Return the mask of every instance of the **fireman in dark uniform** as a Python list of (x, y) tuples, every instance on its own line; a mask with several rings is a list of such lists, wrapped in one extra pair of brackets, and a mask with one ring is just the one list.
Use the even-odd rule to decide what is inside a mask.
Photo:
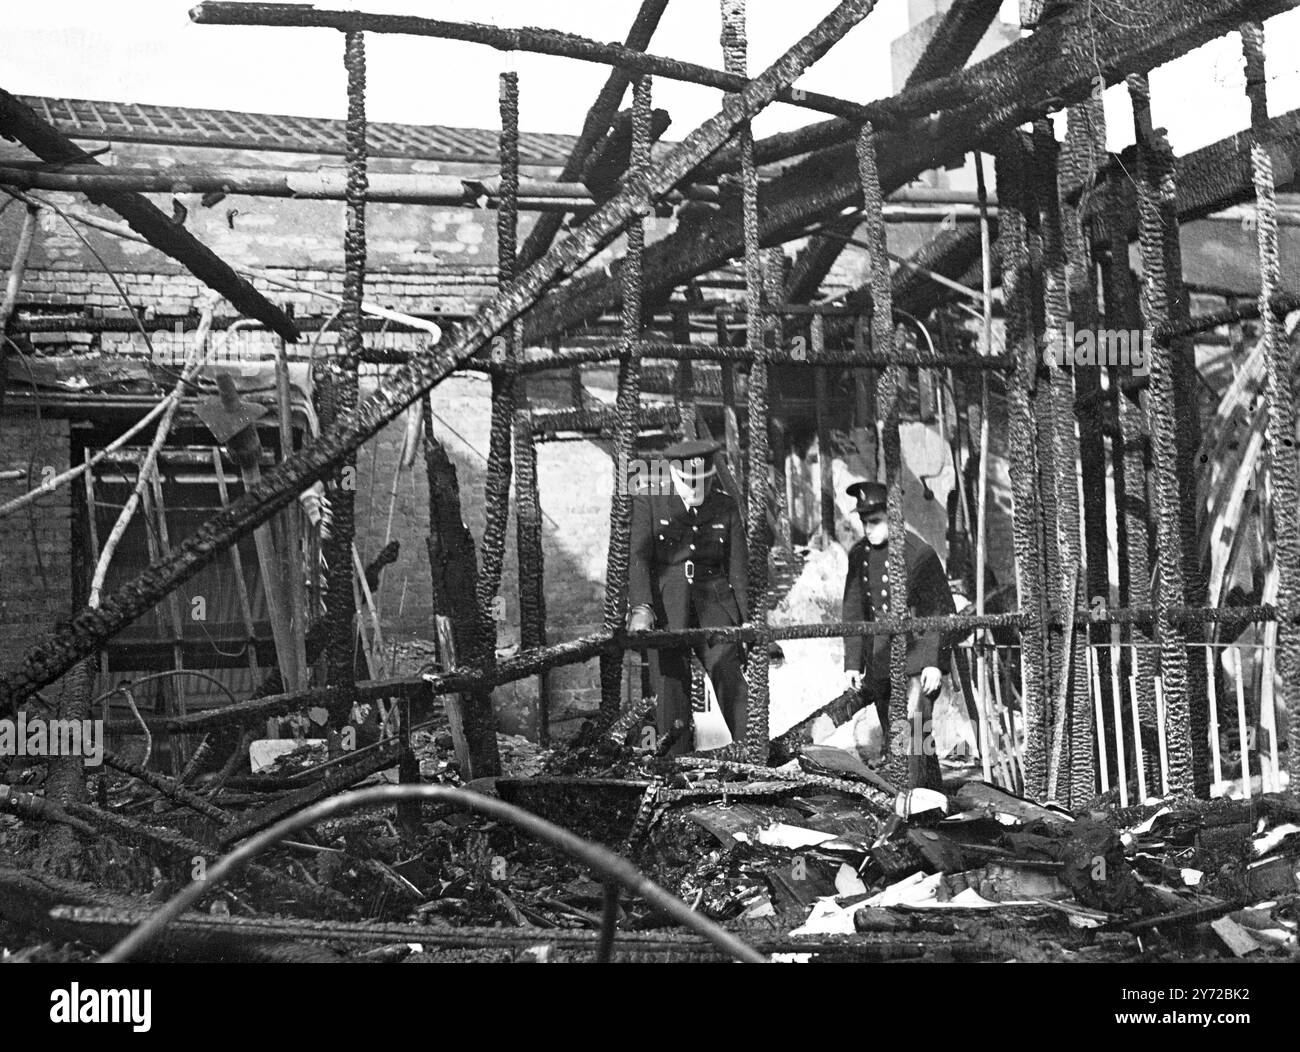
[[(632, 631), (656, 627), (672, 629), (738, 626), (747, 618), (747, 561), (744, 523), (735, 501), (714, 482), (714, 457), (722, 444), (703, 439), (676, 443), (656, 455), (655, 465), (669, 470), (652, 472), (648, 491), (633, 496), (628, 627)], [(689, 649), (664, 647), (651, 652), (651, 676), (657, 695), (656, 723), (659, 735), (671, 735), (670, 756), (687, 752), (692, 749)], [(742, 674), (741, 646), (734, 641), (694, 647), (712, 682), (720, 708), (735, 741), (744, 737), (746, 718), (746, 686)]]
[[(888, 617), (893, 590), (905, 587), (909, 615), (918, 617), (942, 616), (955, 613), (955, 606), (943, 566), (933, 548), (910, 533), (902, 538), (907, 579), (902, 583), (889, 580), (888, 552), (892, 543), (886, 514), (887, 492), (884, 484), (860, 481), (846, 491), (857, 500), (856, 510), (867, 533), (850, 551), (843, 603), (843, 621), (867, 621)], [(909, 755), (912, 787), (940, 788), (941, 777), (931, 731), (933, 702), (942, 687), (942, 676), (950, 670), (950, 654), (943, 632), (907, 635), (906, 672), (909, 678), (919, 678), (919, 728), (913, 726), (907, 742), (889, 742), (890, 672), (891, 637), (886, 634), (845, 638), (844, 668), (847, 685), (877, 707), (886, 749), (898, 749)]]

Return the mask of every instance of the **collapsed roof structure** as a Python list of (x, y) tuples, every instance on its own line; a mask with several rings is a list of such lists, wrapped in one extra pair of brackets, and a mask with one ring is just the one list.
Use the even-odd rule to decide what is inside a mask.
[[(322, 480), (333, 504), (332, 546), (347, 553), (353, 536), (356, 454), (384, 427), (459, 369), (491, 376), (492, 410), (484, 534), (477, 547), (461, 520), (455, 474), (429, 446), (431, 582), (456, 661), (420, 678), (356, 682), (352, 559), (331, 559), (324, 620), (327, 685), (284, 681), (284, 692), (165, 720), (167, 735), (199, 734), (317, 707), (339, 722), (358, 700), (448, 698), (471, 779), (498, 773), (492, 688), (577, 662), (600, 661), (604, 722), (619, 720), (624, 652), (650, 646), (732, 638), (748, 645), (748, 733), (716, 761), (761, 767), (769, 761), (768, 648), (776, 640), (891, 634), (895, 691), (906, 694), (903, 634), (936, 626), (909, 615), (901, 589), (886, 621), (770, 625), (769, 378), (774, 367), (878, 369), (874, 395), (892, 530), (903, 534), (898, 405), (907, 368), (997, 375), (1006, 383), (1018, 610), (994, 615), (977, 606), (939, 625), (956, 634), (1011, 629), (1021, 648), (1024, 795), (1078, 807), (1115, 784), (1127, 798), (1125, 720), (1143, 771), (1141, 736), (1089, 656), (1122, 629), (1135, 647), (1136, 707), (1158, 728), (1161, 795), (1206, 798), (1217, 779), (1219, 709), (1203, 649), (1208, 626), (1267, 622), (1275, 630), (1279, 698), (1290, 718), (1287, 748), (1272, 735), (1268, 788), (1300, 776), (1300, 528), (1292, 514), (1275, 515), (1276, 586), (1256, 605), (1208, 605), (1196, 464), (1203, 448), (1192, 337), (1235, 320), (1259, 319), (1271, 501), (1288, 510), (1298, 502), (1292, 346), (1282, 320), (1297, 306), (1280, 281), (1276, 191), (1294, 178), (1300, 131), (1295, 113), (1268, 116), (1262, 23), (1294, 0), (1169, 0), (1149, 8), (1141, 24), (1091, 19), (1087, 5), (1025, 5), (1033, 31), (980, 63), (965, 65), (1000, 7), (990, 0), (955, 0), (901, 94), (865, 105), (796, 88), (800, 76), (872, 11), (872, 0), (845, 0), (764, 72), (748, 69), (743, 0), (723, 0), (725, 71), (646, 52), (666, 0), (645, 0), (624, 46), (557, 33), (280, 4), (207, 1), (191, 11), (196, 24), (338, 30), (347, 74), (346, 175), (313, 190), (347, 202), (341, 354), (331, 358), (319, 436), (251, 482), (244, 494), (119, 589), (81, 611), (0, 676), (0, 704), (7, 713), (77, 669), (126, 626)], [(720, 362), (728, 384), (743, 376), (745, 436), (735, 447), (748, 538), (750, 619), (739, 628), (625, 632), (632, 495), (614, 491), (602, 631), (549, 644), (535, 446), (539, 425), (526, 399), (526, 377), (593, 364), (618, 364), (614, 408), (577, 408), (545, 425), (611, 433), (614, 469), (634, 455), (642, 428), (654, 424), (697, 437), (690, 364)], [(612, 71), (553, 185), (521, 183), (517, 75), (501, 75), (500, 179), (471, 188), (370, 175), (370, 156), (405, 144), (367, 136), (365, 39), (377, 32), (427, 36), (609, 65)], [(431, 199), (471, 205), (488, 196), (498, 210), (499, 293), (459, 325), (425, 331), (424, 344), (362, 402), (356, 377), (363, 355), (367, 201)], [(269, 174), (103, 170), (30, 106), (0, 94), (0, 129), (47, 163), (28, 172), (3, 170), (5, 184), (81, 190), (287, 342), (300, 338), (293, 320), (139, 194), (178, 183), (237, 193), (278, 193)], [(1249, 130), (1179, 158), (1151, 119), (1149, 71), (1231, 30), (1242, 34), (1252, 125)], [(997, 222), (980, 194), (981, 224), (941, 230), (906, 267), (890, 268), (885, 200), (921, 173), (982, 151), (996, 156)], [(1210, 315), (1192, 315), (1182, 276), (1179, 223), (1254, 200), (1261, 281), (1258, 298)], [(683, 285), (738, 258), (744, 266), (743, 341), (691, 342), (689, 328), (666, 339), (647, 330), (646, 319)], [(894, 318), (925, 311), (982, 278), (985, 330), (978, 352), (911, 348), (898, 339)], [(350, 764), (309, 792), (227, 823), (218, 842), (229, 846), (395, 761), (410, 782), (409, 736)], [(719, 112), (673, 145), (655, 144), (654, 79), (709, 85), (724, 92)], [(1149, 371), (1046, 354), (1070, 327), (1152, 332)], [(498, 660), (493, 605), (500, 587), (514, 480), (523, 648)], [(817, 297), (834, 260), (861, 228), (871, 267), (868, 285), (828, 302)], [(1122, 82), (1131, 96), (1137, 141), (1127, 158), (1106, 155), (1102, 92)], [(680, 405), (675, 420), (652, 419), (641, 403), (642, 368), (651, 360), (675, 363)], [(774, 101), (810, 108), (830, 119), (757, 141), (748, 123)], [(1123, 546), (1119, 607), (1091, 601), (1110, 592), (1106, 536), (1119, 532)], [(676, 232), (647, 247), (644, 220), (676, 206)], [(608, 146), (627, 87), (633, 98), (622, 154)], [(1001, 284), (1005, 348), (992, 347), (992, 284)], [(542, 214), (527, 241), (517, 244), (521, 199)], [(614, 314), (618, 331), (575, 341), (572, 335)], [(883, 775), (906, 786), (906, 757), (892, 757)], [(793, 266), (783, 267), (781, 245), (808, 238)], [(1137, 288), (1127, 266), (1134, 238), (1143, 264)], [(614, 178), (592, 177), (591, 159), (602, 152)], [(758, 167), (793, 162), (760, 187)], [(905, 736), (908, 714), (900, 710), (885, 733)], [(893, 577), (905, 579), (901, 549), (890, 554)], [(1066, 134), (1060, 142), (1050, 115), (1064, 111)], [(587, 265), (617, 243), (611, 266)], [(583, 217), (558, 241), (565, 212)], [(85, 716), (84, 698), (60, 715)]]

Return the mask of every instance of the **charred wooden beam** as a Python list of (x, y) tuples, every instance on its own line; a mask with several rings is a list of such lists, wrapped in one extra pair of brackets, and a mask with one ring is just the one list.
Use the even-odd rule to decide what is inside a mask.
[[(1173, 176), (1177, 189), (1177, 213), (1181, 223), (1202, 219), (1218, 211), (1251, 199), (1255, 195), (1251, 155), (1254, 134), (1247, 129), (1173, 160)], [(1133, 146), (1122, 152), (1114, 162), (1100, 169), (1096, 189), (1089, 195), (1085, 216), (1092, 221), (1112, 213), (1126, 217), (1126, 235), (1131, 241), (1138, 236), (1137, 190), (1131, 176), (1137, 165), (1137, 146)], [(1292, 110), (1267, 121), (1260, 129), (1276, 174), (1275, 183), (1280, 187), (1292, 182), (1300, 168), (1300, 110)], [(1079, 183), (1069, 189), (1066, 196), (1077, 197), (1084, 185)]]
[[(299, 333), (288, 315), (269, 301), (219, 257), (140, 194), (122, 190), (89, 190), (87, 195), (92, 202), (111, 208), (155, 248), (181, 263), (206, 285), (224, 297), (241, 312), (262, 322), (288, 341), (297, 341)], [(47, 162), (98, 165), (97, 161), (63, 134), (43, 120), (28, 106), (6, 91), (0, 88), (0, 136), (18, 141)]]
[[(646, 241), (644, 219), (638, 218), (628, 227), (624, 272), (621, 353), (615, 408), (616, 421), (612, 444), (613, 474), (605, 592), (602, 613), (603, 629), (611, 635), (623, 626), (626, 613), (631, 557), (632, 496), (623, 473), (633, 452), (640, 430), (641, 402), (641, 368), (640, 341), (644, 322), (641, 295), (641, 265)], [(615, 138), (605, 140), (606, 144), (615, 143), (608, 151), (593, 153), (592, 161), (621, 163), (621, 168), (649, 165), (653, 141), (663, 125), (652, 105), (652, 79), (643, 76), (635, 79), (625, 147)], [(616, 714), (621, 706), (623, 654), (602, 653), (599, 665), (602, 713), (608, 716)], [(606, 166), (606, 177), (615, 174)], [(592, 188), (599, 196), (603, 191), (598, 187)]]
[[(602, 204), (616, 193), (620, 181), (632, 158), (634, 119), (633, 111), (629, 109), (621, 112), (608, 131), (593, 150), (583, 171), (582, 180), (598, 204)], [(657, 143), (672, 122), (667, 110), (655, 108), (651, 114), (649, 136), (651, 142)]]
[[(560, 180), (574, 180), (580, 176), (592, 151), (605, 134), (618, 111), (621, 100), (631, 80), (631, 72), (621, 67), (615, 67), (589, 110), (582, 129), (559, 176)], [(531, 266), (551, 245), (562, 226), (562, 216), (553, 213), (540, 216), (520, 251), (519, 265), (522, 269)], [(624, 44), (628, 50), (644, 52), (666, 8), (668, 0), (643, 0)]]
[[(473, 537), (463, 521), (456, 469), (432, 429), (432, 406), (427, 402), (424, 408), (424, 445), (429, 497), (429, 524), (428, 550), (432, 582), (432, 597), (436, 620), (446, 619), (445, 632), (450, 634), (449, 646), (443, 646), (444, 633), (435, 624), (435, 638), (439, 639), (439, 656), (445, 667), (456, 654), (472, 660), (483, 654), (496, 635), (488, 610), (478, 602), (478, 563)], [(466, 755), (459, 757), (469, 777), (487, 777), (500, 771), (490, 690), (474, 689), (463, 699), (450, 699), (452, 728), (463, 739), (459, 748)], [(447, 649), (454, 649), (455, 655), (443, 653)]]
[[(879, 105), (885, 114), (937, 112), (904, 128), (882, 128), (879, 134), (882, 189), (887, 195), (922, 171), (941, 165), (1048, 111), (1084, 99), (1092, 92), (1099, 65), (1107, 79), (1150, 69), (1227, 32), (1246, 17), (1265, 18), (1296, 6), (1296, 0), (1169, 0), (1166, 17), (1136, 29), (1088, 17), (1081, 8), (961, 72), (907, 91)], [(800, 236), (810, 224), (863, 202), (852, 146), (842, 145), (810, 155), (763, 188), (761, 238), (766, 245)], [(717, 268), (738, 254), (743, 243), (739, 202), (726, 202), (708, 224), (694, 224), (647, 248), (645, 268), (647, 300), (652, 301), (689, 279)], [(610, 274), (586, 274), (534, 308), (526, 322), (526, 340), (531, 344), (616, 308), (621, 293), (617, 264)]]
[[(606, 437), (611, 437), (619, 426), (621, 418), (616, 408), (603, 409), (566, 409), (534, 411), (531, 415), (534, 433), (540, 436), (572, 431), (593, 432)], [(680, 424), (680, 411), (676, 405), (641, 408), (632, 423), (637, 429), (660, 428), (677, 428)]]
[[(337, 169), (306, 170), (176, 166), (166, 168), (104, 167), (86, 165), (62, 166), (57, 172), (13, 163), (0, 164), (0, 183), (18, 188), (91, 193), (106, 191), (146, 193), (219, 193), (308, 200), (347, 200), (347, 174)], [(414, 173), (378, 173), (370, 176), (365, 198), (369, 202), (470, 207), (499, 207), (499, 194), (493, 181), (478, 181), (449, 176)], [(558, 218), (567, 212), (593, 208), (599, 203), (582, 182), (521, 181), (518, 207), (522, 210), (552, 212)]]
[[(905, 83), (907, 89), (948, 74), (964, 66), (998, 13), (1001, 0), (956, 0), (943, 19)], [(811, 239), (796, 261), (787, 284), (786, 300), (803, 303), (812, 298), (845, 247), (844, 241), (834, 237)], [(828, 123), (838, 125), (828, 143), (849, 140), (855, 132), (855, 122), (839, 119)], [(860, 220), (845, 217), (834, 222), (833, 231), (845, 237), (852, 235)]]
[[(322, 10), (297, 4), (209, 2), (191, 8), (191, 19), (198, 24), (293, 27), (321, 27), (349, 31), (414, 35), (476, 43), (504, 51), (522, 51), (615, 66), (631, 72), (738, 92), (748, 84), (746, 77), (670, 58), (647, 54), (642, 51), (615, 44), (602, 43), (575, 35), (537, 27), (506, 28), (474, 23), (462, 23), (419, 17)], [(776, 99), (796, 106), (860, 120), (866, 118), (864, 105), (803, 89), (795, 91), (786, 86), (776, 92)]]
[[(220, 708), (197, 711), (178, 716), (160, 718), (145, 716), (145, 722), (153, 734), (190, 734), (237, 726), (258, 726), (270, 718), (280, 717), (318, 707), (331, 710), (335, 716), (347, 714), (347, 703), (342, 690), (333, 688), (297, 691), (256, 697)], [(391, 679), (359, 682), (355, 686), (357, 702), (362, 703), (393, 699), (422, 700), (430, 696), (420, 677), (396, 677)], [(141, 734), (139, 722), (133, 719), (110, 723), (107, 729), (114, 734)]]
[[(339, 318), (342, 345), (338, 353), (323, 364), (324, 390), (321, 418), (322, 426), (326, 428), (355, 411), (359, 396), (359, 359), (363, 344), (361, 321), (367, 253), (365, 218), (368, 177), (367, 121), (365, 95), (367, 69), (364, 36), (358, 32), (344, 36), (343, 63), (346, 74), (347, 114), (345, 127), (347, 176), (343, 247), (345, 268)], [(328, 686), (350, 689), (356, 679), (357, 634), (353, 560), (355, 529), (355, 499), (358, 482), (355, 450), (346, 453), (325, 480), (332, 509), (332, 522), (328, 535), (322, 537), (322, 550), (326, 561), (324, 622), (328, 643), (325, 653), (325, 679)]]

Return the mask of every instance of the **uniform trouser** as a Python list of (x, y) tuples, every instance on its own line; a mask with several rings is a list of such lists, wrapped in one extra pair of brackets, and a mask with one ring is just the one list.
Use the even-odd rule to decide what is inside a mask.
[[(651, 682), (657, 694), (656, 723), (659, 736), (673, 733), (675, 728), (680, 728), (677, 739), (668, 751), (668, 755), (677, 755), (692, 751), (691, 723), (690, 668), (691, 650), (700, 659), (713, 684), (720, 708), (734, 740), (740, 741), (745, 733), (747, 713), (747, 692), (742, 670), (740, 645), (734, 642), (720, 642), (712, 645), (699, 644), (693, 648), (656, 648), (650, 652)], [(731, 627), (734, 623), (731, 615), (721, 604), (702, 601), (693, 595), (691, 627)]]
[(926, 695), (920, 690), (920, 677), (909, 677), (906, 704), (906, 718), (897, 729), (890, 726), (891, 686), (889, 681), (863, 681), (862, 694), (866, 704), (875, 704), (881, 727), (883, 748), (892, 757), (906, 756), (907, 760), (908, 785), (912, 788), (942, 789), (942, 774), (937, 754), (937, 745), (933, 730), (933, 712), (934, 698)]

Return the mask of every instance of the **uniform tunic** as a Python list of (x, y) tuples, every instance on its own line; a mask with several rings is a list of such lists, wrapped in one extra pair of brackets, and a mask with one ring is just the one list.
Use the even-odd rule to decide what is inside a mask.
[[(850, 551), (843, 602), (843, 621), (871, 621), (889, 617), (892, 591), (900, 584), (889, 580), (888, 543), (874, 548), (863, 538)], [(941, 563), (933, 548), (913, 535), (907, 534), (904, 540), (904, 557), (907, 579), (902, 585), (907, 589), (907, 607), (910, 616), (927, 617), (956, 613), (951, 591)], [(844, 666), (846, 670), (862, 671), (865, 685), (889, 690), (890, 635), (854, 636), (845, 638)], [(935, 631), (908, 635), (906, 671), (909, 676), (918, 675), (925, 667), (937, 667), (943, 673), (949, 672), (950, 658), (942, 633)]]
[[(747, 561), (744, 525), (735, 501), (715, 484), (697, 508), (689, 508), (678, 494), (643, 494), (633, 497), (629, 578), (629, 607), (648, 606), (654, 611), (656, 626), (674, 629), (741, 625), (747, 616)], [(661, 734), (669, 733), (676, 723), (690, 727), (690, 690), (689, 651), (684, 648), (661, 648), (651, 652), (651, 675), (658, 698), (656, 723)], [(745, 732), (746, 695), (738, 643), (726, 642), (693, 647), (711, 678), (724, 718), (737, 741)], [(676, 753), (690, 751), (688, 734), (671, 750)]]
[[(850, 552), (843, 605), (843, 621), (884, 619), (890, 616), (891, 597), (898, 586), (906, 589), (907, 614), (918, 617), (944, 616), (956, 612), (944, 569), (934, 550), (914, 535), (904, 535), (905, 582), (890, 581), (887, 544), (873, 548), (864, 538)], [(845, 669), (863, 672), (862, 701), (876, 705), (886, 748), (893, 754), (907, 757), (907, 775), (910, 786), (939, 789), (942, 784), (942, 774), (934, 747), (932, 728), (933, 698), (917, 696), (917, 709), (898, 736), (892, 736), (889, 711), (891, 698), (890, 664), (891, 636), (875, 635), (868, 637), (848, 637), (845, 641)], [(937, 667), (943, 674), (950, 670), (949, 643), (942, 632), (908, 633), (905, 672), (915, 678), (927, 667)]]

